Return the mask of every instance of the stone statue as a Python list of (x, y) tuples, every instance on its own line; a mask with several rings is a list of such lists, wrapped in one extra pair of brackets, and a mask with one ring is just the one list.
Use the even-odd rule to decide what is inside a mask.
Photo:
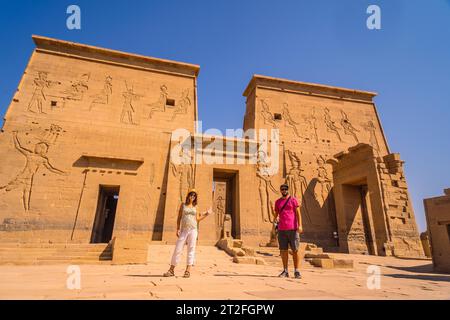
[(230, 214), (226, 214), (224, 215), (223, 230), (223, 238), (232, 238), (232, 218)]

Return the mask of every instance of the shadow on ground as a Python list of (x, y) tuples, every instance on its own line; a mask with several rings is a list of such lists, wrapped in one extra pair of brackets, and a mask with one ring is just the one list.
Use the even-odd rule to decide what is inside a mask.
[(214, 276), (231, 277), (255, 277), (262, 278), (260, 277), (267, 278), (279, 278), (279, 277), (275, 275), (273, 276), (267, 275), (249, 274), (214, 274)]
[(420, 280), (439, 281), (450, 282), (450, 275), (445, 274), (434, 271), (432, 263), (422, 265), (409, 267), (393, 266), (386, 266), (387, 268), (414, 273), (416, 274), (396, 274), (384, 275), (386, 276), (396, 278), (413, 279)]
[(450, 280), (450, 274), (443, 273), (434, 271), (432, 262), (428, 264), (421, 265), (417, 266), (405, 267), (398, 266), (386, 265), (386, 267), (398, 270), (410, 272), (415, 273), (424, 273), (429, 274), (447, 276)]
[(388, 275), (383, 275), (387, 277), (388, 277), (404, 279), (423, 280), (429, 281), (446, 282), (450, 282), (450, 276), (429, 275), (417, 275), (397, 274), (390, 274)]
[(155, 275), (126, 275), (124, 276), (131, 277), (143, 277), (141, 278), (151, 277), (161, 278), (165, 277), (161, 274), (162, 275), (153, 274)]

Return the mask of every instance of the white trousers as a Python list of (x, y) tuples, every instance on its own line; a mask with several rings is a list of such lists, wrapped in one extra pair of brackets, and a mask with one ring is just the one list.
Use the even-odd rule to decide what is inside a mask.
[(172, 258), (171, 265), (176, 266), (178, 265), (183, 249), (185, 244), (187, 244), (187, 265), (194, 266), (195, 258), (195, 251), (198, 233), (197, 229), (191, 229), (187, 230), (182, 230), (178, 238)]

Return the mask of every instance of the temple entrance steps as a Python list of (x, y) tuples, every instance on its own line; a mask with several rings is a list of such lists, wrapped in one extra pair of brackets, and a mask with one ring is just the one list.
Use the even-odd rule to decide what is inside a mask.
[[(197, 245), (196, 250), (195, 266), (206, 267), (226, 265), (232, 264), (232, 258), (226, 253), (215, 246), (209, 245)], [(170, 265), (173, 252), (175, 248), (175, 244), (168, 244), (153, 241), (149, 246), (148, 263), (150, 265), (158, 265), (162, 266), (167, 269)], [(180, 263), (177, 268), (177, 272), (181, 272), (185, 266), (187, 255), (186, 247), (184, 247), (180, 259)]]
[[(322, 248), (310, 243), (301, 243), (299, 251), (301, 261), (306, 262), (308, 264), (302, 263), (302, 267), (306, 267), (310, 266), (324, 268), (324, 269), (343, 268), (353, 268), (353, 260), (335, 256), (335, 255), (328, 253), (324, 253)], [(281, 265), (281, 259), (279, 249), (276, 247), (267, 246), (256, 249), (256, 256), (263, 257), (268, 265)], [(292, 254), (291, 249), (289, 254)]]
[(68, 263), (75, 264), (110, 264), (112, 259), (112, 253), (110, 244), (75, 244), (57, 243), (53, 244), (41, 243), (0, 243), (0, 265), (10, 264), (17, 265), (39, 265), (62, 264)]

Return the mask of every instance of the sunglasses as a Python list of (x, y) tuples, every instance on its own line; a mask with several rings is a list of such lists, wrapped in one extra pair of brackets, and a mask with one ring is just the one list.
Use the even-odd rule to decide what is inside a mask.
[(288, 188), (282, 188), (279, 190), (284, 191), (288, 191)]

